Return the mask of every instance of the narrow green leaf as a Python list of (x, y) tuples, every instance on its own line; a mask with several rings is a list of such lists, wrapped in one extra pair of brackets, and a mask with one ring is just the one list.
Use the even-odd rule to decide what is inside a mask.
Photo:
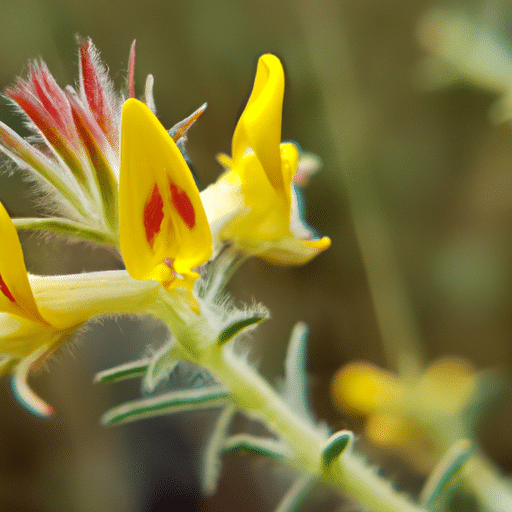
[(199, 389), (176, 391), (163, 394), (156, 397), (132, 401), (112, 409), (105, 414), (102, 418), (102, 423), (106, 425), (112, 425), (160, 415), (169, 414), (192, 410), (197, 410), (222, 406), (226, 404), (229, 400), (230, 394), (223, 386), (219, 385)]
[(233, 405), (228, 405), (219, 416), (216, 423), (207, 446), (203, 459), (203, 469), (201, 477), (202, 489), (206, 495), (210, 495), (214, 494), (217, 488), (220, 475), (221, 465), (221, 457), (226, 438), (228, 434), (229, 428), (236, 413), (236, 407)]
[(94, 383), (100, 383), (115, 382), (136, 377), (142, 377), (146, 372), (151, 361), (151, 359), (144, 359), (137, 361), (131, 362), (112, 368), (97, 373), (94, 379)]
[(308, 403), (306, 363), (306, 348), (308, 329), (306, 324), (302, 322), (298, 322), (294, 327), (291, 334), (285, 361), (285, 377), (283, 394), (284, 398), (288, 405), (304, 419), (314, 423), (313, 416)]
[(217, 342), (220, 347), (230, 340), (236, 335), (244, 330), (265, 320), (268, 316), (268, 313), (259, 311), (252, 314), (250, 312), (249, 315), (245, 314), (242, 318), (237, 319), (233, 322), (232, 322), (221, 331), (217, 339)]
[(276, 512), (294, 512), (301, 505), (308, 494), (316, 483), (316, 478), (309, 475), (303, 475), (297, 480), (285, 495), (275, 511)]
[(41, 358), (50, 348), (46, 346), (42, 346), (20, 362), (17, 366), (11, 378), (11, 389), (15, 397), (24, 408), (37, 417), (42, 418), (48, 418), (54, 411), (53, 407), (48, 404), (31, 389), (28, 383), (28, 377), (33, 364)]
[(90, 228), (72, 220), (56, 217), (48, 217), (44, 218), (18, 218), (12, 219), (14, 224), (18, 230), (37, 230), (50, 231), (104, 244), (117, 246), (118, 242), (110, 234)]
[(322, 458), (324, 465), (328, 466), (348, 449), (352, 448), (354, 435), (351, 431), (343, 430), (332, 435), (327, 441), (322, 453)]
[(247, 434), (236, 434), (227, 439), (224, 445), (223, 451), (227, 453), (233, 453), (243, 450), (277, 459), (282, 459), (288, 455), (288, 451), (282, 442), (271, 439), (257, 437)]
[(441, 461), (431, 474), (428, 479), (420, 495), (420, 502), (429, 509), (436, 501), (442, 492), (457, 474), (461, 469), (464, 464), (473, 453), (475, 449), (474, 443), (467, 439), (462, 439), (453, 444)]
[(74, 177), (67, 175), (66, 170), (57, 165), (33, 145), (29, 143), (10, 128), (0, 121), (0, 151), (2, 152), (20, 167), (27, 169), (42, 178), (53, 186), (61, 195), (64, 199), (70, 203), (83, 218), (88, 218), (89, 214), (82, 204), (83, 197), (81, 193), (76, 194), (76, 186), (69, 186), (69, 180), (74, 181)]

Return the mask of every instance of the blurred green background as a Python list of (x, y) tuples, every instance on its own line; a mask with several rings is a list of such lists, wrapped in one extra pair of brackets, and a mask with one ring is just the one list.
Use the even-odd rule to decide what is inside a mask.
[[(321, 155), (325, 167), (306, 190), (310, 223), (332, 238), (332, 248), (302, 268), (277, 268), (255, 260), (246, 263), (233, 280), (233, 294), (241, 301), (261, 301), (269, 307), (273, 318), (253, 335), (254, 355), (263, 373), (273, 379), (281, 375), (286, 340), (295, 322), (302, 319), (310, 325), (309, 368), (313, 406), (319, 417), (337, 428), (361, 429), (359, 423), (333, 409), (328, 388), (333, 373), (345, 362), (360, 358), (393, 367), (386, 359), (354, 226), (366, 226), (366, 243), (378, 247), (381, 235), (389, 242), (427, 360), (449, 354), (467, 357), (480, 369), (498, 365), (509, 375), (512, 368), (512, 126), (489, 121), (494, 95), (467, 85), (426, 93), (418, 76), (418, 66), (426, 56), (417, 39), (418, 23), (432, 6), (459, 7), (476, 17), (490, 14), (502, 36), (511, 36), (512, 6), (507, 2), (358, 1), (244, 0), (135, 1), (0, 0), (0, 86), (2, 90), (27, 70), (27, 60), (41, 56), (62, 86), (75, 83), (77, 75), (77, 35), (92, 37), (118, 88), (125, 87), (130, 42), (137, 39), (136, 90), (141, 95), (146, 74), (155, 76), (155, 97), (160, 119), (168, 128), (206, 101), (210, 107), (190, 132), (188, 148), (200, 181), (207, 186), (222, 170), (213, 157), (220, 151), (229, 153), (232, 131), (251, 86), (257, 57), (266, 51), (276, 53), (284, 63), (287, 76), (282, 139), (296, 139), (304, 149)], [(194, 414), (145, 421), (111, 429), (102, 428), (97, 420), (110, 407), (139, 396), (139, 383), (129, 382), (110, 387), (94, 387), (91, 382), (95, 372), (145, 354), (147, 344), (156, 349), (164, 336), (160, 326), (131, 319), (107, 319), (92, 324), (33, 382), (36, 389), (58, 409), (55, 417), (47, 421), (36, 420), (14, 403), (4, 377), (0, 391), (3, 412), (0, 424), (0, 511), (120, 512), (174, 510), (273, 510), (293, 474), (257, 457), (226, 456), (218, 495), (203, 499), (197, 489), (201, 448), (215, 413)], [(22, 235), (29, 271), (44, 274), (115, 268), (115, 260), (103, 250), (33, 235)], [(481, 438), (485, 448), (504, 470), (512, 471), (511, 407), (507, 400), (483, 424)], [(38, 191), (15, 175), (2, 176), (0, 197), (14, 216), (38, 209)], [(325, 490), (309, 500), (307, 510), (333, 510), (342, 502)], [(22, 130), (11, 109), (1, 103), (1, 120)], [(393, 476), (400, 483), (406, 470), (396, 466)]]

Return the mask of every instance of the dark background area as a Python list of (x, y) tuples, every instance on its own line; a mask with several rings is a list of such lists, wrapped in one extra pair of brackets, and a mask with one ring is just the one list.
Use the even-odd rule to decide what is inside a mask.
[[(155, 98), (161, 122), (169, 128), (207, 100), (208, 110), (190, 132), (188, 147), (199, 179), (206, 187), (222, 170), (213, 157), (219, 152), (230, 152), (231, 137), (239, 112), (249, 94), (257, 57), (266, 51), (278, 54), (285, 66), (287, 79), (282, 138), (297, 140), (305, 150), (320, 154), (325, 166), (306, 191), (310, 223), (332, 238), (332, 247), (309, 264), (299, 268), (274, 267), (253, 259), (244, 265), (232, 282), (233, 295), (242, 302), (260, 301), (269, 307), (273, 318), (253, 334), (254, 355), (263, 373), (273, 380), (282, 374), (286, 340), (295, 322), (302, 319), (311, 327), (308, 361), (313, 406), (319, 418), (338, 428), (361, 428), (360, 422), (335, 410), (328, 391), (333, 372), (350, 360), (363, 359), (387, 367), (368, 283), (354, 228), (354, 217), (377, 216), (385, 224), (428, 361), (449, 353), (469, 358), (478, 369), (497, 366), (510, 375), (512, 364), (512, 126), (492, 124), (488, 115), (496, 96), (468, 85), (426, 93), (418, 79), (418, 67), (426, 55), (417, 38), (419, 20), (434, 6), (460, 7), (476, 17), (491, 5), (499, 32), (511, 41), (512, 8), (508, 2), (348, 1), (153, 1), (0, 0), (0, 89), (4, 89), (26, 72), (28, 59), (43, 57), (60, 85), (74, 84), (77, 76), (77, 35), (92, 37), (118, 88), (125, 87), (130, 42), (137, 38), (136, 91), (141, 95), (147, 73), (155, 75)], [(108, 408), (139, 396), (138, 381), (102, 387), (91, 384), (95, 372), (139, 357), (162, 342), (163, 330), (151, 320), (104, 319), (85, 328), (33, 383), (36, 390), (58, 410), (54, 418), (46, 421), (35, 419), (18, 406), (10, 394), (7, 376), (0, 387), (0, 510), (42, 512), (153, 512), (166, 510), (271, 511), (291, 481), (293, 473), (254, 456), (226, 455), (219, 493), (204, 499), (198, 490), (200, 457), (215, 411), (147, 420), (115, 428), (101, 428), (99, 418)], [(64, 273), (116, 267), (107, 251), (24, 233), (22, 237), (29, 271), (36, 274)], [(512, 471), (511, 406), (507, 399), (482, 427), (481, 438), (487, 451), (504, 470)], [(40, 198), (18, 175), (0, 176), (0, 197), (14, 215), (38, 210)], [(325, 490), (309, 499), (306, 509), (329, 510), (342, 503)], [(351, 207), (347, 190), (360, 183), (372, 190), (369, 203)], [(0, 108), (1, 120), (22, 130), (5, 101)]]

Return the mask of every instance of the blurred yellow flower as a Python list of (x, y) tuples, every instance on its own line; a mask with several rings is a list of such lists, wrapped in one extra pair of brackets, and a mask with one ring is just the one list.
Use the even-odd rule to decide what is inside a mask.
[(481, 377), (466, 360), (458, 358), (444, 358), (433, 362), (419, 378), (409, 381), (366, 362), (352, 363), (340, 369), (333, 379), (332, 392), (335, 403), (340, 408), (352, 413), (366, 416), (365, 435), (375, 444), (398, 452), (407, 459), (418, 471), (428, 472), (442, 454), (458, 439), (471, 436), (475, 418), (471, 407), (478, 398)]

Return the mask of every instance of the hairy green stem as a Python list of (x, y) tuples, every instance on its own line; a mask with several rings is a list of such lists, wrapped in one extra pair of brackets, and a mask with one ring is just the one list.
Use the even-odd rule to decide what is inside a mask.
[(315, 427), (298, 415), (286, 404), (281, 396), (248, 364), (234, 355), (230, 349), (223, 350), (217, 346), (211, 346), (200, 353), (201, 364), (210, 370), (229, 390), (240, 408), (250, 415), (262, 421), (284, 440), (288, 443), (292, 450), (293, 455), (283, 460), (305, 473), (327, 481), (345, 495), (351, 497), (369, 509), (378, 512), (420, 512), (422, 508), (412, 503), (394, 491), (389, 483), (381, 478), (369, 468), (365, 464), (359, 457), (351, 453), (343, 454), (327, 468), (323, 464), (322, 454), (328, 437), (321, 429)]
[(323, 454), (328, 438), (327, 432), (303, 418), (287, 404), (281, 395), (251, 366), (243, 359), (235, 355), (230, 345), (222, 346), (217, 343), (218, 335), (209, 323), (206, 315), (196, 315), (194, 325), (189, 315), (185, 321), (171, 308), (159, 303), (152, 312), (166, 322), (175, 336), (179, 345), (179, 350), (184, 358), (209, 370), (229, 391), (232, 398), (238, 407), (250, 416), (261, 421), (281, 438), (291, 449), (291, 455), (281, 460), (311, 476), (329, 482), (343, 494), (353, 498), (370, 510), (377, 512), (420, 512), (425, 510), (412, 503), (393, 490), (390, 484), (375, 473), (357, 456), (351, 453), (344, 453), (327, 467), (324, 462)]

